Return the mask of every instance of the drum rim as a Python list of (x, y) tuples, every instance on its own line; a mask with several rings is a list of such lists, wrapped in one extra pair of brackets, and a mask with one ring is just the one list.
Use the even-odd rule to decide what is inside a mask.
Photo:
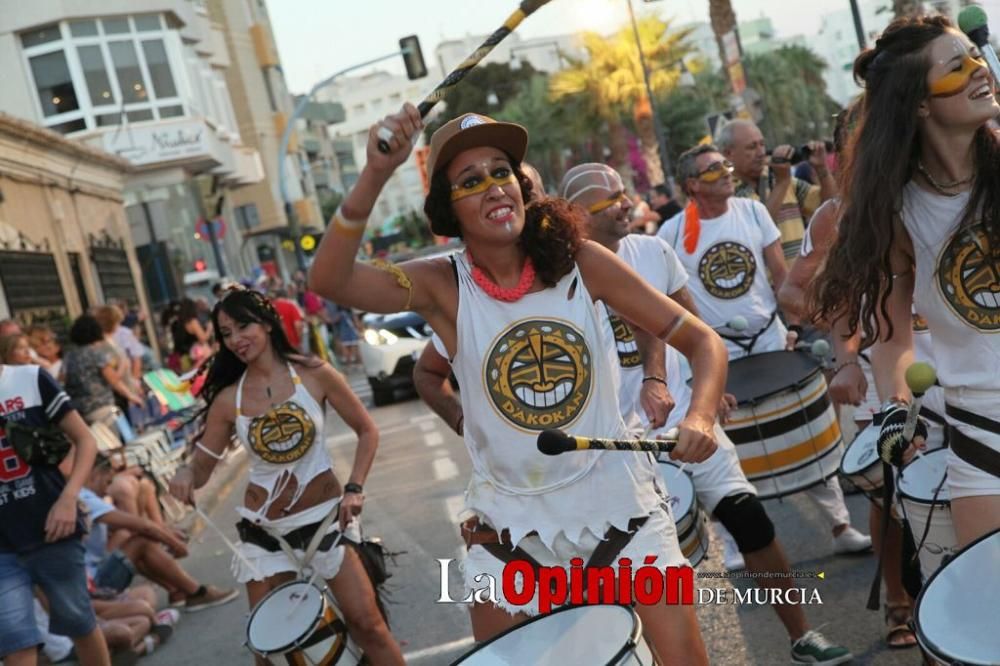
[[(934, 455), (940, 452), (946, 452), (949, 447), (941, 447), (922, 454), (921, 458), (912, 460), (900, 470), (900, 477), (896, 483), (898, 494), (901, 500), (904, 499), (917, 503), (929, 506), (940, 505), (950, 506), (950, 492), (948, 497), (944, 499), (922, 498), (916, 497), (908, 493), (904, 489), (903, 483), (906, 468), (927, 456)], [(943, 483), (941, 488), (946, 489), (948, 484)], [(947, 475), (947, 468), (945, 468), (944, 475)]]
[(295, 649), (304, 642), (302, 635), (282, 647), (268, 651), (262, 651), (254, 648), (250, 637), (250, 628), (259, 608), (264, 601), (286, 587), (299, 584), (310, 586), (319, 591), (324, 603), (320, 613), (312, 623), (304, 636), (309, 637), (316, 629), (324, 615), (323, 611), (330, 603), (324, 588), (304, 580), (293, 580), (282, 584), (272, 589), (251, 611), (247, 619), (245, 631), (247, 647), (255, 654), (265, 657), (276, 654), (284, 654)]
[[(856, 470), (852, 472), (848, 472), (844, 467), (844, 462), (847, 458), (848, 454), (860, 438), (862, 434), (872, 426), (870, 424), (859, 431), (856, 436), (852, 439), (850, 443), (844, 445), (844, 451), (839, 469), (841, 475), (848, 477), (855, 476), (873, 467), (881, 467), (881, 461), (877, 454), (874, 461), (865, 467)], [(876, 444), (877, 442), (877, 433), (876, 435)]]
[[(691, 502), (690, 504), (691, 512), (694, 513), (694, 509), (700, 506), (694, 482), (693, 477), (687, 470), (669, 460), (664, 460), (656, 459), (657, 465), (666, 465), (682, 472), (690, 486), (691, 490)], [(661, 470), (657, 469), (660, 474), (661, 479), (667, 484), (667, 480), (664, 476)], [(667, 486), (668, 498), (675, 496), (670, 494), (669, 487)], [(675, 474), (672, 478), (676, 478), (680, 475)], [(686, 511), (684, 515), (688, 515)]]
[(939, 567), (931, 575), (923, 585), (915, 602), (913, 615), (915, 634), (920, 644), (936, 658), (946, 659), (950, 663), (972, 663), (970, 662), (954, 662), (950, 656), (944, 654), (937, 645), (928, 638), (921, 627), (919, 610), (923, 601), (926, 592), (937, 577), (944, 569), (978, 544), (1000, 535), (1000, 528), (980, 536), (953, 555), (947, 564)]
[[(799, 388), (811, 381), (817, 374), (822, 376), (822, 367), (817, 364), (815, 368), (809, 373), (798, 380), (783, 386), (765, 394), (748, 400), (737, 403), (737, 408), (752, 406), (759, 404), (763, 401), (790, 389)], [(751, 355), (732, 360), (727, 364), (727, 368), (743, 360), (752, 357), (761, 356), (767, 354), (798, 354), (804, 356), (810, 356), (807, 352), (795, 350), (775, 350)]]
[(608, 666), (615, 664), (630, 650), (634, 649), (638, 645), (638, 641), (643, 640), (641, 633), (642, 628), (641, 620), (635, 610), (630, 606), (619, 604), (584, 604), (580, 605), (566, 605), (547, 613), (540, 613), (500, 633), (461, 656), (454, 661), (450, 662), (450, 666), (457, 666), (465, 662), (475, 654), (512, 633), (533, 623), (560, 613), (581, 609), (608, 607), (620, 608), (628, 612), (633, 620), (633, 627), (628, 639), (619, 651), (612, 656), (607, 663)]

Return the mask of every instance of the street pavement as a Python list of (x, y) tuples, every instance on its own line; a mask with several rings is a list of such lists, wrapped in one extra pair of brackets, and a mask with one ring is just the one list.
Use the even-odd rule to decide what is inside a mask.
[[(366, 485), (367, 500), (363, 516), (366, 535), (381, 537), (390, 550), (398, 552), (389, 583), (391, 625), (409, 663), (423, 665), (446, 664), (472, 648), (470, 625), (464, 605), (435, 603), (441, 594), (439, 558), (460, 558), (463, 551), (457, 528), (464, 486), (472, 468), (462, 442), (419, 401), (410, 397), (392, 405), (371, 410), (381, 430), (380, 450)], [(766, 503), (793, 570), (824, 571), (825, 579), (799, 579), (800, 586), (817, 589), (823, 603), (805, 607), (811, 625), (855, 653), (855, 664), (901, 665), (921, 662), (916, 649), (898, 652), (884, 648), (882, 615), (864, 608), (875, 565), (874, 556), (833, 557), (830, 533), (821, 523), (820, 513), (804, 494)], [(698, 614), (712, 664), (789, 664), (789, 643), (773, 611), (766, 606), (699, 605)], [(245, 594), (234, 604), (183, 616), (173, 639), (143, 662), (152, 666), (190, 663), (224, 665), (250, 662), (249, 652), (242, 646), (248, 609)], [(220, 536), (197, 520), (190, 555), (183, 565), (201, 581), (231, 586), (230, 555)], [(234, 508), (241, 499), (246, 476), (245, 455), (232, 478), (211, 491), (214, 506), (209, 514), (230, 540), (236, 540)], [(327, 441), (339, 478), (346, 479), (353, 459), (355, 438), (339, 419), (328, 418)], [(858, 494), (847, 497), (854, 525), (867, 533), (866, 500)], [(721, 572), (721, 548), (713, 541), (708, 558), (698, 567), (700, 572)], [(699, 586), (751, 589), (751, 581), (701, 578)], [(448, 581), (450, 598), (460, 599), (462, 588), (457, 565), (453, 564)], [(362, 389), (363, 377), (353, 374), (352, 385)]]

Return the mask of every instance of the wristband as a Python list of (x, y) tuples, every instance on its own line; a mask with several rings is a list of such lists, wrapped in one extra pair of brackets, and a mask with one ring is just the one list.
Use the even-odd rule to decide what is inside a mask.
[(791, 324), (786, 327), (789, 333), (795, 333), (797, 337), (801, 337), (803, 332), (803, 326), (796, 324)]
[(667, 386), (667, 382), (664, 378), (657, 376), (647, 376), (643, 378), (642, 383), (649, 381), (655, 381)]
[(854, 359), (854, 360), (845, 361), (839, 364), (834, 368), (831, 378), (835, 376), (842, 370), (850, 365), (854, 365), (863, 370), (861, 365), (858, 360)]
[(344, 495), (349, 493), (354, 494), (363, 494), (363, 489), (362, 485), (357, 483), (350, 482), (344, 485)]

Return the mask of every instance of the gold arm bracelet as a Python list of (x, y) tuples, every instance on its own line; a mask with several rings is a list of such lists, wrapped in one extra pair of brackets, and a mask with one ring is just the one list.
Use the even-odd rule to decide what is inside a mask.
[(403, 309), (409, 311), (412, 299), (413, 285), (412, 281), (401, 268), (392, 263), (382, 259), (375, 259), (371, 261), (371, 265), (377, 269), (386, 271), (392, 274), (396, 279), (398, 285), (402, 288), (407, 290), (407, 299)]

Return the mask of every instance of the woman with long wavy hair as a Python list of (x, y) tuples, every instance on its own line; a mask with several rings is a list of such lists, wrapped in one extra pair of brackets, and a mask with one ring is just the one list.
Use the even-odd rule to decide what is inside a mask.
[[(355, 261), (367, 220), (382, 187), (409, 155), (422, 122), (416, 108), (409, 104), (370, 129), (365, 168), (325, 234), (310, 273), (310, 287), (335, 302), (366, 311), (385, 313), (412, 310), (424, 316), (442, 340), (461, 388), (465, 442), (475, 467), (466, 496), (468, 519), (462, 527), (468, 549), (464, 569), (467, 587), (476, 590), (488, 576), (499, 582), (505, 562), (513, 558), (569, 569), (571, 560), (588, 561), (603, 538), (619, 544), (609, 564), (620, 556), (636, 561), (655, 555), (656, 568), (687, 563), (678, 549), (675, 526), (653, 484), (658, 473), (645, 456), (581, 452), (555, 459), (539, 453), (535, 440), (544, 428), (565, 428), (579, 435), (625, 437), (594, 301), (602, 300), (625, 317), (673, 344), (690, 358), (695, 377), (691, 407), (682, 423), (675, 458), (694, 462), (706, 459), (715, 449), (713, 427), (726, 373), (726, 353), (720, 339), (702, 323), (648, 285), (611, 252), (579, 237), (580, 211), (564, 200), (543, 198), (530, 204), (532, 185), (521, 169), (529, 138), (523, 127), (468, 113), (443, 125), (431, 138), (427, 169), (431, 183), (424, 207), (435, 234), (463, 238), (466, 250), (451, 257), (375, 267)], [(692, 607), (661, 604), (637, 606), (649, 641), (665, 663), (708, 663)], [(498, 588), (496, 598), (471, 604), (474, 638), (483, 641), (539, 612), (537, 595), (525, 603), (508, 600)], [(380, 136), (390, 143), (387, 155), (375, 148)], [(620, 205), (616, 197), (601, 205)]]
[[(220, 340), (220, 348), (208, 364), (201, 395), (207, 404), (202, 413), (205, 422), (190, 464), (181, 467), (170, 482), (171, 493), (181, 501), (194, 504), (194, 490), (204, 485), (235, 434), (250, 454), (250, 472), (243, 505), (236, 510), (243, 517), (238, 526), (240, 555), (232, 564), (237, 581), (246, 584), (251, 609), (274, 588), (294, 579), (300, 565), (285, 554), (288, 548), (301, 563), (307, 549), (316, 553), (305, 565), (325, 580), (343, 613), (351, 635), (373, 664), (402, 664), (402, 656), (381, 615), (373, 587), (358, 553), (344, 543), (360, 541), (356, 519), (363, 506), (363, 485), (377, 451), (378, 429), (341, 374), (316, 358), (301, 356), (288, 341), (274, 306), (262, 294), (244, 288), (231, 288), (212, 310), (212, 324)], [(348, 483), (340, 486), (324, 443), (325, 407), (328, 403), (358, 436), (358, 446)]]
[(948, 480), (955, 531), (960, 546), (1000, 527), (1000, 424), (995, 420), (1000, 412), (1000, 232), (1000, 142), (990, 123), (1000, 112), (991, 75), (975, 46), (944, 17), (897, 19), (886, 28), (874, 47), (856, 58), (854, 76), (864, 88), (861, 111), (843, 174), (840, 232), (815, 287), (814, 300), (819, 317), (840, 320), (852, 334), (860, 329), (872, 352), (875, 379), (881, 399), (899, 404), (911, 399), (903, 374), (913, 358), (912, 306), (927, 320), (939, 382), (945, 391), (952, 446), (948, 456)]

